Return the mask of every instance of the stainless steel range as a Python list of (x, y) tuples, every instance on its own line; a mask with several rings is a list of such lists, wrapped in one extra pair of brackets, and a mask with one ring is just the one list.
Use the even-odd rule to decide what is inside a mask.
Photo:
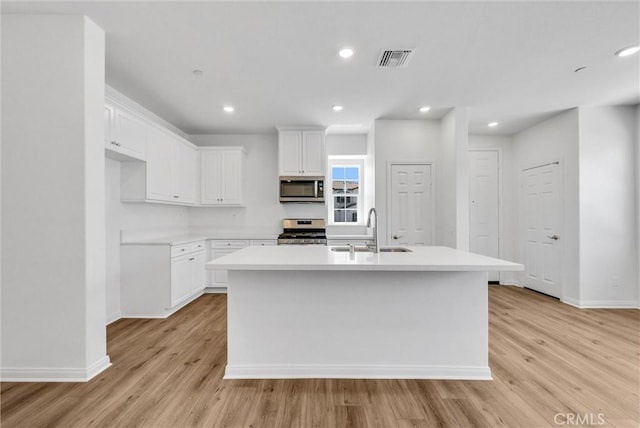
[(325, 220), (321, 219), (283, 219), (283, 231), (278, 237), (278, 245), (327, 245)]

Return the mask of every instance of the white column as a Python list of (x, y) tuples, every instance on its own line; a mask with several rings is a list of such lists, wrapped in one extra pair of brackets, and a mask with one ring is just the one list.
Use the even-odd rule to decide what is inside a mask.
[(469, 221), (468, 186), (468, 117), (466, 108), (457, 107), (451, 110), (441, 121), (441, 137), (437, 170), (438, 179), (437, 184), (437, 207), (438, 229), (436, 240), (439, 244), (466, 251), (469, 249)]
[(1, 318), (2, 326), (2, 380), (80, 381), (89, 379), (110, 365), (106, 350), (105, 305), (104, 138), (103, 110), (104, 96), (104, 32), (86, 17), (54, 15), (2, 15), (2, 22), (2, 280)]

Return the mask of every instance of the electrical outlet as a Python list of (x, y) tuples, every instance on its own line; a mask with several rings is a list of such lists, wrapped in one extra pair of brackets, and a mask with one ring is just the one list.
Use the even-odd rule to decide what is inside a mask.
[(611, 285), (614, 289), (615, 288), (619, 287), (619, 277), (617, 276), (613, 276), (611, 281)]

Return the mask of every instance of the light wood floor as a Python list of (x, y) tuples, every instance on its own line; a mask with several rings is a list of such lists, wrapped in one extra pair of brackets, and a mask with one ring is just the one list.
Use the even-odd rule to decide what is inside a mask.
[(451, 426), (524, 427), (573, 426), (566, 421), (598, 424), (604, 419), (606, 426), (639, 427), (639, 354), (640, 310), (579, 310), (532, 291), (509, 287), (490, 287), (490, 362), (494, 381), (361, 380), (222, 380), (226, 357), (226, 295), (205, 295), (167, 320), (121, 320), (108, 327), (108, 352), (114, 365), (89, 383), (3, 383), (1, 391), (1, 427), (174, 427), (185, 426), (218, 427), (416, 427)]

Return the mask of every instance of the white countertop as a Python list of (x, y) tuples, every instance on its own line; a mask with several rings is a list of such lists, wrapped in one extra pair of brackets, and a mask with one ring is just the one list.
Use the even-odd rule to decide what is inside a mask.
[(325, 270), (348, 271), (517, 271), (525, 270), (523, 265), (450, 248), (437, 246), (407, 247), (413, 252), (401, 253), (387, 253), (355, 252), (353, 259), (348, 252), (333, 252), (330, 246), (300, 245), (281, 245), (283, 246), (248, 247), (207, 263), (207, 269), (248, 270)]
[(175, 235), (146, 239), (136, 239), (120, 243), (123, 245), (179, 245), (198, 241), (214, 239), (221, 239), (225, 240), (229, 239), (250, 240), (258, 240), (277, 239), (277, 235), (271, 234), (260, 234), (252, 233), (248, 234), (230, 233), (210, 233), (212, 234)]

